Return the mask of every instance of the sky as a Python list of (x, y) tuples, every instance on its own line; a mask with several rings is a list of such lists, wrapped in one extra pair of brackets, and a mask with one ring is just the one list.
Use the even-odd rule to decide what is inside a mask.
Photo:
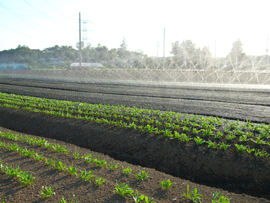
[(233, 42), (240, 38), (243, 44), (243, 50), (248, 55), (265, 55), (267, 46), (267, 35), (268, 37), (268, 49), (270, 49), (270, 0), (0, 0), (0, 51), (15, 48), (19, 45), (25, 45), (33, 49), (38, 49), (42, 50), (47, 47), (67, 45), (75, 48), (76, 44), (79, 40), (79, 11), (81, 14), (81, 19), (87, 22), (85, 27), (88, 32), (82, 32), (82, 37), (87, 33), (88, 38), (86, 42), (95, 47), (99, 43), (110, 48), (118, 48), (125, 37), (128, 50), (137, 51), (141, 50), (149, 56), (163, 56), (164, 30), (165, 28), (165, 56), (169, 56), (173, 42), (191, 39), (199, 49), (208, 46), (213, 56), (224, 57), (230, 52)]

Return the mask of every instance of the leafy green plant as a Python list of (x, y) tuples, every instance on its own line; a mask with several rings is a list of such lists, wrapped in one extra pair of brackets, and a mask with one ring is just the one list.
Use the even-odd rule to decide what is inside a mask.
[(43, 160), (43, 154), (39, 155), (37, 154), (39, 153), (35, 153), (33, 156), (33, 158), (37, 161)]
[(77, 159), (82, 159), (86, 156), (79, 156), (79, 151), (78, 153), (77, 151), (73, 153), (74, 158)]
[(123, 169), (123, 173), (127, 175), (132, 173), (132, 169), (130, 167), (126, 167), (128, 168)]
[(102, 179), (101, 177), (97, 176), (96, 181), (95, 181), (97, 186), (99, 187), (100, 185), (106, 181), (106, 179)]
[(187, 191), (186, 195), (185, 192), (183, 195), (188, 199), (193, 202), (197, 202), (201, 203), (201, 202), (203, 195), (202, 195), (198, 193), (197, 192), (197, 188), (194, 189), (193, 193), (191, 192), (189, 192), (189, 185), (187, 185)]
[(55, 195), (55, 191), (54, 193), (53, 191), (55, 187), (51, 188), (53, 187), (49, 187), (43, 186), (42, 187), (41, 193), (44, 199), (45, 198), (52, 196), (50, 195)]
[(139, 203), (143, 201), (145, 197), (144, 195), (139, 195), (137, 190), (136, 189), (136, 194), (133, 195), (133, 199), (135, 200), (135, 203)]
[(91, 179), (95, 177), (96, 177), (96, 175), (92, 175), (92, 171), (87, 172), (85, 168), (82, 172), (81, 170), (81, 175), (78, 177), (85, 181), (89, 181), (89, 183)]
[(115, 194), (118, 194), (122, 196), (126, 196), (130, 195), (132, 196), (134, 192), (130, 187), (129, 189), (129, 184), (128, 184), (123, 183), (119, 186), (116, 180), (115, 192), (114, 190)]
[(195, 128), (193, 128), (192, 133), (192, 135), (197, 136), (199, 134), (200, 130), (198, 130)]
[(40, 145), (40, 147), (45, 145), (47, 141), (45, 139), (41, 139), (40, 137), (40, 139), (36, 141), (36, 143), (39, 147)]
[[(60, 202), (61, 203), (67, 203), (67, 202), (64, 198), (63, 196)], [(75, 198), (75, 195), (73, 195), (73, 197), (70, 203), (74, 203), (73, 202)], [(76, 203), (79, 203), (77, 200)]]
[(212, 135), (213, 133), (214, 132), (210, 129), (202, 129), (202, 133), (203, 131), (202, 135), (205, 137), (208, 137)]
[(230, 131), (229, 135), (226, 136), (226, 139), (230, 141), (236, 138), (236, 136), (231, 132)]
[(33, 150), (29, 149), (25, 149), (27, 148), (23, 149), (22, 148), (21, 155), (24, 156), (29, 157), (34, 156), (35, 152)]
[(7, 166), (5, 170), (5, 173), (9, 176), (7, 177), (12, 178), (16, 176), (17, 176), (23, 172), (19, 169), (19, 165), (15, 168), (17, 169), (12, 168), (12, 165), (9, 166)]
[(37, 139), (36, 138), (32, 139), (34, 138), (30, 138), (28, 141), (28, 143), (32, 145), (36, 143), (37, 141)]
[(64, 164), (60, 161), (56, 161), (58, 162), (55, 162), (54, 166), (53, 166), (55, 169), (65, 171), (67, 167), (63, 165)]
[(71, 175), (75, 175), (73, 174), (77, 175), (76, 171), (77, 173), (77, 168), (75, 165), (74, 167), (72, 162), (72, 164), (73, 165), (69, 167), (65, 170), (68, 171)]
[(246, 146), (235, 144), (235, 145), (237, 152), (242, 153), (246, 151), (247, 147), (248, 146)]
[(137, 190), (136, 189), (136, 194), (133, 195), (133, 199), (134, 199), (136, 203), (139, 203), (143, 201), (144, 199), (145, 201), (145, 203), (156, 203), (154, 202), (153, 202), (153, 198), (149, 199), (148, 196), (144, 195), (139, 195)]
[[(225, 196), (221, 196), (220, 192), (217, 193), (217, 192), (213, 194), (213, 198), (212, 203), (230, 203), (230, 199), (227, 199), (227, 196), (223, 197)], [(216, 200), (214, 199), (218, 198), (218, 200)], [(219, 199), (218, 197), (219, 195)]]
[(170, 188), (172, 185), (171, 181), (170, 180), (169, 178), (167, 181), (163, 180), (164, 181), (160, 181), (160, 182), (162, 189), (166, 190)]
[(254, 151), (256, 150), (252, 148), (251, 150), (250, 146), (247, 146), (246, 151), (249, 153), (253, 152)]
[(28, 174), (27, 172), (24, 172), (18, 175), (19, 180), (22, 184), (26, 186), (31, 185), (33, 181), (34, 181), (36, 177), (33, 177), (32, 174)]
[(214, 142), (213, 142), (210, 140), (206, 141), (207, 145), (208, 143), (208, 148), (217, 148), (219, 145)]
[(45, 143), (45, 147), (48, 149), (53, 149), (53, 145), (50, 143)]
[(254, 151), (255, 156), (259, 156), (258, 155), (261, 157), (267, 157), (265, 158), (269, 157), (269, 154), (268, 153), (264, 151), (264, 148), (261, 152), (259, 149), (255, 149), (255, 153)]
[(89, 163), (93, 162), (94, 159), (92, 159), (92, 154), (87, 154), (89, 155), (85, 155), (84, 157), (87, 163)]
[(248, 135), (246, 134), (247, 135), (243, 135), (239, 137), (239, 142), (244, 142), (248, 141)]
[(65, 146), (62, 146), (58, 144), (54, 143), (53, 149), (57, 152), (61, 152), (66, 155), (67, 154), (69, 153), (69, 150), (65, 149)]
[(55, 164), (55, 156), (54, 158), (50, 158), (50, 159), (45, 158), (45, 162), (47, 166), (48, 165), (54, 166)]
[(217, 139), (221, 138), (224, 134), (219, 131), (218, 131), (216, 135), (215, 134), (215, 139)]
[(195, 141), (197, 145), (201, 145), (206, 142), (204, 141), (206, 140), (204, 140), (198, 136), (196, 137), (198, 138), (194, 138), (194, 142)]
[(99, 154), (98, 158), (93, 160), (93, 164), (94, 162), (97, 166), (101, 167), (106, 165), (107, 163), (107, 161), (105, 160), (100, 160), (100, 156)]
[(261, 136), (258, 136), (256, 140), (250, 139), (252, 141), (256, 143), (257, 144), (265, 144), (265, 141), (261, 139)]
[(17, 144), (18, 143), (13, 143), (15, 144), (11, 144), (7, 146), (7, 148), (13, 151), (17, 151), (19, 147)]
[(115, 164), (114, 163), (110, 163), (110, 165), (107, 165), (107, 168), (110, 168), (110, 170), (114, 170), (118, 168), (119, 168), (119, 163)]
[(228, 147), (230, 147), (230, 145), (225, 143), (221, 143), (223, 144), (219, 144), (220, 148), (220, 149), (227, 150)]
[(148, 177), (149, 177), (148, 174), (149, 171), (145, 172), (146, 171), (142, 171), (138, 172), (138, 173), (134, 175), (138, 180), (142, 180)]

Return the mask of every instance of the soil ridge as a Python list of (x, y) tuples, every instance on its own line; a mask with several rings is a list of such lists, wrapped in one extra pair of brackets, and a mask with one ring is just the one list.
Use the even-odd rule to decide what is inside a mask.
[(113, 126), (106, 124), (99, 124), (94, 122), (69, 118), (58, 117), (41, 113), (37, 113), (16, 109), (0, 107), (0, 126), (24, 133), (31, 134), (56, 139), (95, 151), (103, 153), (121, 161), (125, 161), (130, 163), (152, 168), (181, 178), (191, 180), (198, 183), (221, 188), (238, 193), (239, 192), (270, 199), (269, 191), (270, 185), (270, 165), (268, 159), (263, 159), (249, 156), (248, 154), (237, 154), (230, 148), (225, 152), (218, 150), (210, 150), (205, 147), (198, 147), (192, 142), (185, 144), (165, 137), (147, 133), (137, 130)]

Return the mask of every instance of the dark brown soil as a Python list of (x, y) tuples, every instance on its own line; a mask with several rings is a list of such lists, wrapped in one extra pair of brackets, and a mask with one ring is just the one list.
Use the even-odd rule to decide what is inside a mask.
[(174, 176), (190, 180), (199, 183), (221, 188), (239, 193), (244, 193), (262, 197), (269, 198), (270, 179), (268, 159), (253, 157), (247, 154), (240, 155), (236, 154), (234, 150), (230, 148), (225, 152), (218, 150), (208, 150), (207, 147), (198, 147), (193, 143), (184, 144), (178, 141), (173, 141), (161, 136), (144, 133), (140, 131), (128, 129), (86, 121), (74, 119), (58, 117), (15, 109), (9, 109), (0, 107), (0, 112), (2, 116), (0, 119), (0, 126), (15, 130), (21, 132), (59, 140), (109, 155), (115, 159), (146, 167), (150, 167)]
[[(262, 201), (261, 197), (270, 199), (269, 192), (270, 184), (269, 163), (268, 159), (260, 159), (245, 154), (241, 155), (230, 149), (225, 152), (212, 150), (208, 150), (207, 147), (198, 147), (193, 143), (185, 144), (159, 136), (138, 131), (85, 121), (73, 119), (62, 118), (36, 113), (13, 109), (0, 108), (0, 126), (20, 132), (64, 141), (67, 145), (71, 144), (106, 154), (118, 160), (125, 161), (143, 167), (149, 167), (172, 175), (183, 182), (178, 177), (202, 184), (224, 189), (236, 193), (243, 193), (260, 197), (254, 199), (255, 203)], [(270, 107), (268, 92), (251, 92), (225, 91), (186, 89), (161, 89), (125, 86), (114, 86), (91, 84), (80, 84), (52, 82), (13, 80), (0, 79), (0, 91), (3, 92), (59, 99), (97, 103), (144, 107), (163, 110), (170, 110), (207, 115), (215, 115), (220, 117), (247, 120), (270, 123)], [(138, 188), (139, 192), (153, 197), (160, 202), (170, 202), (173, 198), (164, 199), (167, 195), (162, 190), (152, 194)], [(104, 196), (99, 202), (125, 202), (114, 196), (107, 199), (105, 195), (98, 190), (92, 189), (91, 194), (96, 192), (101, 196), (96, 196), (97, 200)], [(186, 190), (186, 183), (182, 188), (177, 186), (175, 194), (179, 194), (176, 201), (184, 202), (183, 194)], [(237, 196), (236, 202), (252, 202), (252, 199), (245, 199), (246, 196)], [(211, 194), (221, 189), (218, 189), (208, 194), (210, 198), (202, 202), (211, 202)], [(155, 198), (159, 193), (164, 194), (161, 199)], [(12, 199), (7, 202), (20, 202)], [(207, 187), (197, 184), (198, 188)], [(41, 190), (36, 188), (37, 194)], [(88, 202), (83, 199), (79, 202)], [(113, 182), (111, 186), (113, 192)], [(70, 199), (73, 194), (69, 194)], [(160, 190), (157, 179), (157, 184)]]
[(115, 105), (135, 106), (144, 108), (148, 108), (160, 110), (171, 110), (177, 112), (198, 114), (202, 115), (217, 116), (224, 118), (245, 120), (247, 119), (254, 122), (270, 123), (270, 107), (269, 90), (232, 89), (217, 87), (175, 87), (131, 85), (104, 84), (56, 82), (50, 81), (30, 80), (0, 79), (0, 90), (1, 92), (56, 99), (94, 103), (99, 103)]
[[(88, 149), (78, 147), (78, 146), (53, 139), (46, 138), (47, 142), (59, 144), (62, 146), (64, 145), (71, 151), (67, 156), (60, 153), (49, 150), (44, 147), (40, 147), (21, 142), (22, 141), (15, 141), (19, 146), (33, 150), (39, 154), (44, 154), (45, 158), (55, 157), (56, 160), (60, 160), (67, 166), (71, 166), (72, 163), (77, 166), (78, 171), (86, 169), (87, 171), (91, 170), (94, 174), (106, 179), (106, 182), (101, 187), (97, 187), (92, 180), (90, 183), (81, 180), (75, 176), (70, 176), (68, 172), (58, 171), (45, 164), (44, 160), (40, 161), (36, 161), (32, 158), (26, 157), (22, 157), (17, 153), (6, 149), (0, 148), (0, 156), (3, 163), (15, 167), (19, 165), (21, 170), (26, 171), (33, 174), (36, 178), (30, 186), (26, 187), (20, 184), (15, 178), (10, 180), (6, 174), (0, 174), (0, 194), (1, 200), (7, 203), (50, 202), (59, 202), (63, 196), (69, 203), (75, 193), (75, 200), (81, 203), (92, 202), (90, 203), (105, 202), (135, 202), (131, 197), (122, 197), (114, 193), (115, 182), (122, 183), (130, 183), (130, 187), (134, 190), (138, 190), (139, 194), (144, 194), (149, 197), (153, 197), (156, 202), (189, 202), (183, 195), (186, 191), (188, 183), (191, 190), (197, 188), (199, 194), (203, 194), (203, 202), (211, 202), (213, 193), (220, 191), (222, 195), (226, 195), (230, 198), (232, 203), (245, 203), (270, 202), (262, 198), (258, 198), (243, 194), (237, 194), (222, 190), (221, 188), (209, 187), (198, 184), (163, 173), (150, 168), (141, 167), (116, 160), (106, 155), (92, 151)], [(75, 160), (72, 154), (76, 151), (81, 155), (88, 154), (92, 154), (94, 159), (100, 156), (100, 159), (104, 159), (109, 163), (119, 163), (119, 168), (113, 171), (108, 170), (104, 167), (98, 167), (91, 163), (87, 163), (83, 160)], [(139, 182), (133, 175), (124, 175), (122, 170), (129, 166), (136, 173), (142, 170), (149, 171), (150, 177)], [(54, 191), (56, 194), (46, 199), (42, 197), (41, 192), (42, 186), (51, 186), (55, 187)], [(166, 191), (161, 189), (159, 181), (170, 179), (173, 183), (172, 187)], [(10, 132), (14, 134), (25, 135), (22, 133), (13, 131), (0, 127), (0, 131), (5, 132)], [(5, 141), (7, 144), (15, 142), (7, 139), (1, 137), (1, 141)], [(37, 136), (27, 135), (30, 137), (39, 137)]]

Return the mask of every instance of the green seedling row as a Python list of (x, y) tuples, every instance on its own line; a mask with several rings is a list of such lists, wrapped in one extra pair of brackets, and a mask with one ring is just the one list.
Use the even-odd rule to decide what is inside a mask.
[(17, 177), (20, 182), (24, 185), (27, 186), (31, 185), (33, 181), (34, 181), (36, 177), (33, 177), (32, 174), (27, 174), (29, 173), (25, 171), (21, 171), (18, 166), (15, 168), (11, 167), (13, 166), (11, 165), (8, 166), (3, 164), (1, 160), (0, 161), (0, 168), (2, 173), (6, 173), (10, 179), (11, 178)]
[[(68, 172), (72, 175), (75, 175), (81, 179), (90, 182), (91, 177), (92, 178), (97, 176), (93, 175), (91, 171), (87, 172), (84, 170), (81, 171), (81, 175), (78, 175), (76, 165), (74, 168), (73, 164), (69, 167), (65, 166), (60, 160), (56, 161), (55, 162), (55, 158), (45, 158), (45, 161), (46, 165), (51, 165), (54, 169)], [(36, 161), (42, 160), (40, 159), (36, 159), (37, 155), (38, 157), (39, 155), (33, 151), (29, 149), (23, 149), (18, 146), (17, 143), (7, 145), (3, 142), (0, 141), (0, 147), (6, 148), (21, 154), (23, 156), (33, 157)], [(29, 175), (25, 172), (21, 173), (20, 174), (19, 179), (26, 185), (29, 181), (33, 181), (35, 178), (32, 177), (32, 174), (29, 174)], [(105, 180), (98, 176), (96, 179), (96, 185), (99, 187), (103, 182), (104, 184)], [(15, 171), (19, 168), (18, 166), (16, 170), (12, 169), (6, 171), (10, 172), (14, 172), (16, 176), (18, 171)], [(1, 167), (5, 167), (2, 164)], [(2, 132), (1, 135), (3, 134)]]
[[(134, 107), (117, 106), (98, 104), (93, 104), (65, 101), (48, 99), (25, 96), (10, 94), (0, 93), (0, 101), (6, 105), (9, 104), (15, 106), (23, 109), (37, 112), (41, 112), (57, 116), (70, 117), (94, 121), (100, 123), (106, 123), (118, 126), (131, 128), (161, 135), (186, 142), (193, 141), (198, 145), (200, 145), (209, 140), (218, 139), (225, 137), (227, 141), (231, 141), (239, 137), (239, 142), (244, 141), (247, 134), (251, 137), (260, 137), (260, 140), (255, 140), (247, 137), (246, 140), (253, 140), (257, 144), (266, 144), (270, 146), (269, 138), (270, 140), (270, 125), (261, 124), (256, 126), (248, 121), (242, 123), (237, 120), (236, 122), (222, 119), (218, 117), (209, 117), (203, 116), (182, 114), (170, 111), (160, 112), (159, 110), (145, 109)], [(218, 129), (223, 127), (224, 126), (223, 133)], [(182, 135), (186, 133), (186, 138)], [(204, 139), (199, 141), (198, 138)]]
[[(55, 169), (69, 172), (71, 175), (75, 175), (84, 181), (90, 182), (94, 178), (96, 177), (95, 182), (96, 186), (100, 187), (106, 180), (98, 176), (92, 174), (92, 172), (85, 169), (78, 173), (76, 166), (72, 165), (68, 167), (63, 164), (60, 160), (56, 161), (55, 158), (46, 158), (45, 161), (46, 164), (51, 166)], [(137, 189), (135, 194), (128, 184), (123, 183), (119, 185), (116, 181), (115, 194), (122, 196), (132, 196), (135, 202), (150, 202), (154, 203), (153, 198), (149, 198), (145, 195), (139, 195)], [(35, 178), (30, 174), (23, 172), (19, 170), (19, 166), (15, 169), (10, 166), (5, 166), (0, 162), (1, 171), (7, 173), (10, 178), (17, 176), (22, 183), (27, 186), (31, 184)], [(34, 157), (39, 157), (39, 155), (33, 151), (29, 149), (22, 149), (15, 143), (7, 145), (3, 142), (0, 142), (0, 146), (11, 150), (16, 151), (24, 156), (28, 156), (32, 157), (37, 161), (41, 160)], [(183, 194), (187, 199), (193, 202), (201, 202), (203, 196), (197, 192), (197, 188), (195, 188), (193, 192), (189, 192), (189, 184), (187, 187), (187, 193)], [(26, 139), (29, 144), (30, 138), (27, 136), (20, 136), (9, 133), (4, 133), (0, 132), (0, 135), (15, 141), (22, 141)], [(214, 193), (212, 203), (222, 202), (228, 203), (231, 201), (227, 197), (221, 196), (220, 193)], [(55, 194), (53, 191), (55, 187), (47, 187), (43, 186), (41, 193), (44, 198), (47, 198)], [(161, 189), (168, 190), (173, 184), (168, 178), (167, 182), (166, 180), (160, 181)], [(142, 180), (149, 177), (147, 172), (141, 171), (134, 175), (138, 180)], [(45, 139), (39, 139), (41, 140), (34, 139), (30, 139), (35, 141), (30, 141), (31, 144), (37, 144), (40, 140), (44, 143), (46, 143)], [(123, 173), (127, 174), (127, 175), (132, 173), (132, 169), (129, 167), (125, 168), (127, 169), (123, 169)], [(84, 158), (89, 156), (85, 155), (80, 157), (78, 153), (74, 153), (74, 158)], [(118, 168), (118, 164), (113, 163), (108, 167)], [(61, 202), (67, 202), (63, 197)], [(95, 160), (100, 161), (99, 158)], [(74, 198), (70, 201), (73, 202)]]

